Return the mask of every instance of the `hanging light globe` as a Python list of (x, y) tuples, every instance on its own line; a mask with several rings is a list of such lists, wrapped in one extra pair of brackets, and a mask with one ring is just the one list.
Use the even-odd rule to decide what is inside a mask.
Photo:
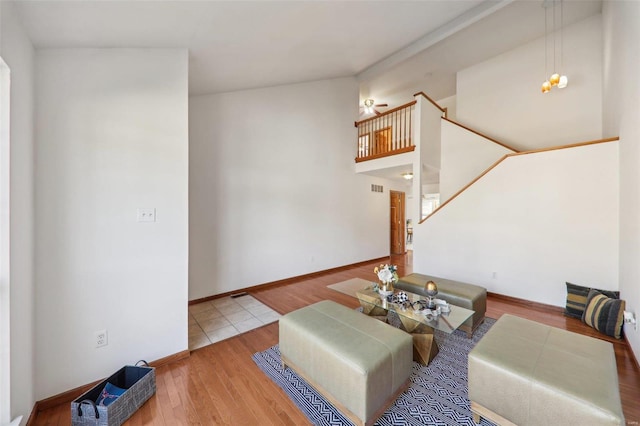
[(561, 89), (566, 87), (568, 83), (568, 77), (565, 75), (563, 75), (559, 77), (558, 88), (560, 88)]
[(550, 91), (551, 89), (551, 85), (549, 81), (544, 81), (541, 88), (542, 93), (546, 93)]
[(555, 86), (558, 85), (560, 79), (560, 75), (557, 73), (553, 73), (549, 80), (551, 86)]

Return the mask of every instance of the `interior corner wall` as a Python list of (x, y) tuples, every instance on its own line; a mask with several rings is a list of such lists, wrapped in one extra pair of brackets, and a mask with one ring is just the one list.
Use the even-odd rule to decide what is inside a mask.
[[(640, 322), (640, 232), (640, 85), (637, 78), (640, 73), (640, 59), (638, 55), (640, 48), (640, 2), (626, 1), (607, 1), (603, 3), (604, 67), (603, 125), (605, 137), (619, 136), (620, 151), (619, 162), (620, 184), (620, 223), (619, 238), (620, 262), (619, 269), (621, 297), (626, 300), (626, 309), (636, 314), (636, 319)], [(640, 332), (625, 324), (625, 334), (634, 352), (636, 359), (640, 359)]]
[[(189, 296), (191, 300), (389, 255), (389, 180), (355, 173), (355, 162), (357, 135), (353, 123), (357, 115), (358, 83), (352, 78), (336, 79), (211, 95), (198, 96), (190, 98), (190, 275)], [(371, 184), (384, 185), (384, 193), (371, 192)]]
[[(188, 55), (185, 49), (115, 49), (52, 49), (36, 51), (36, 296), (36, 399), (42, 399), (108, 376), (122, 366), (140, 359), (154, 360), (187, 350), (188, 258)], [(156, 208), (156, 222), (137, 222), (139, 208)], [(108, 346), (96, 348), (96, 331), (107, 330)]]
[(566, 298), (566, 281), (582, 285), (613, 290), (618, 290), (618, 143), (611, 142), (569, 149), (555, 150), (511, 157), (505, 160), (424, 222), (414, 228), (414, 271), (482, 286), (491, 292), (557, 306), (564, 306)]
[[(564, 42), (563, 71), (569, 78), (569, 85), (564, 89), (553, 88), (549, 93), (542, 94), (540, 88), (545, 76), (544, 38), (538, 39), (505, 53), (461, 71), (457, 75), (457, 121), (516, 148), (523, 150), (547, 147), (598, 139), (602, 138), (602, 15), (598, 14), (565, 28), (563, 32)], [(544, 19), (544, 9), (540, 8), (540, 19)], [(551, 74), (551, 63), (547, 74)]]
[[(443, 112), (423, 96), (417, 96), (420, 106), (415, 108), (416, 120), (419, 120), (420, 129), (419, 132), (419, 144), (420, 160), (422, 167), (427, 167), (432, 170), (439, 170), (441, 166), (441, 128), (440, 123)], [(417, 129), (414, 138), (418, 139)]]
[(444, 202), (482, 173), (502, 157), (514, 152), (506, 148), (480, 136), (446, 120), (441, 120), (441, 145), (440, 198), (440, 203)]
[(443, 99), (437, 100), (438, 105), (447, 110), (446, 118), (456, 121), (457, 119), (457, 99), (456, 94)]
[(11, 339), (10, 343), (11, 381), (10, 387), (11, 411), (10, 418), (20, 415), (28, 416), (35, 402), (34, 389), (34, 359), (35, 355), (34, 340), (34, 308), (35, 292), (33, 268), (34, 264), (34, 139), (33, 135), (34, 115), (34, 84), (33, 80), (34, 64), (34, 50), (13, 9), (12, 3), (2, 1), (0, 5), (0, 54), (11, 70), (10, 127), (10, 195), (11, 199), (10, 214), (10, 240), (11, 248), (10, 271), (10, 327)]

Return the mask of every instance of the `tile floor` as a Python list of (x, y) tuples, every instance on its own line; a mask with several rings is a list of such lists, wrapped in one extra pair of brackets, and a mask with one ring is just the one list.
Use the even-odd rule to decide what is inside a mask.
[(249, 295), (234, 298), (228, 297), (222, 298), (189, 306), (189, 349), (193, 350), (231, 337), (278, 320), (281, 315)]

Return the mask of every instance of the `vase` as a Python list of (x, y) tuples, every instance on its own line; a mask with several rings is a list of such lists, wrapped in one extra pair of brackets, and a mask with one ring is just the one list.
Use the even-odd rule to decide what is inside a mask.
[(381, 283), (379, 286), (379, 293), (380, 295), (385, 297), (389, 295), (392, 295), (394, 291), (393, 285), (394, 284), (390, 282), (388, 283)]

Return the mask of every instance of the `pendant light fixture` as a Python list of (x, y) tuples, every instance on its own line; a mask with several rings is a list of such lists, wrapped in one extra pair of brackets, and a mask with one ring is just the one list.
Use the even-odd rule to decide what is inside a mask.
[[(553, 20), (552, 22), (553, 24), (553, 68), (551, 68), (555, 71), (556, 69), (556, 32), (557, 34), (556, 27), (556, 14), (555, 12), (556, 0), (553, 0), (553, 8), (552, 6)], [(560, 77), (558, 73), (554, 72), (550, 77), (549, 81), (552, 87), (557, 86)]]
[(545, 18), (545, 26), (544, 49), (544, 63), (545, 61), (544, 71), (545, 79), (541, 86), (541, 90), (543, 94), (549, 92), (551, 88), (551, 84), (549, 80), (546, 79), (547, 72), (547, 68), (548, 48), (547, 49), (548, 43), (548, 35), (547, 12), (547, 8), (548, 0), (544, 0), (542, 6), (544, 8)]
[[(563, 64), (563, 56), (564, 52), (563, 41), (563, 32), (564, 28), (563, 23), (563, 8), (564, 0), (560, 0), (560, 72), (564, 71)], [(562, 89), (566, 87), (568, 83), (568, 77), (564, 74), (560, 76), (558, 84), (558, 88)]]
[[(546, 77), (548, 70), (548, 16), (547, 18), (548, 9), (551, 8), (553, 15), (553, 69), (554, 71), (550, 77), (543, 82), (541, 89), (542, 93), (548, 93), (554, 85), (561, 89), (566, 87), (568, 83), (568, 77), (565, 75), (560, 75), (556, 70), (556, 54), (557, 32), (556, 21), (556, 0), (544, 0), (542, 6), (545, 10), (545, 72)], [(564, 0), (560, 0), (560, 67), (562, 71), (563, 42), (563, 4)]]

